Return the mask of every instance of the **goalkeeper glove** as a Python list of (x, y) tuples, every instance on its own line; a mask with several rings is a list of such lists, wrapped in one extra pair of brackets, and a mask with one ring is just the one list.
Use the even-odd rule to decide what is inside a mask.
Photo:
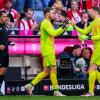
[(62, 29), (66, 28), (66, 24), (61, 24), (58, 26), (62, 28)]

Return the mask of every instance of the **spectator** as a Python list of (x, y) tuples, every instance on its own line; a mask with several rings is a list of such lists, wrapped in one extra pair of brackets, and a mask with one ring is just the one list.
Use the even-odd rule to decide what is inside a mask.
[(67, 11), (67, 15), (69, 19), (75, 21), (77, 23), (81, 21), (81, 15), (79, 11), (78, 10), (78, 2), (76, 0), (72, 0), (71, 5), (71, 9)]
[(16, 10), (12, 8), (13, 2), (13, 0), (5, 0), (4, 3), (4, 8), (1, 9), (7, 11), (8, 14), (10, 19), (9, 18), (8, 25), (12, 30), (14, 28), (17, 18), (17, 14), (18, 14)]
[(79, 45), (74, 45), (72, 48), (72, 52), (69, 53), (69, 56), (73, 58), (77, 58), (76, 59), (80, 57), (81, 53), (81, 46)]
[(88, 47), (86, 47), (82, 49), (81, 52), (81, 58), (79, 58), (76, 62), (76, 66), (75, 64), (76, 67), (74, 68), (78, 68), (76, 70), (76, 78), (81, 79), (87, 79), (88, 75), (89, 66), (90, 64), (90, 60), (92, 52), (92, 49)]
[(92, 53), (92, 49), (90, 47), (86, 47), (82, 49), (81, 54), (81, 55), (84, 59), (86, 63), (84, 69), (83, 70), (84, 74), (88, 74), (89, 64), (90, 66), (90, 60)]
[[(85, 29), (88, 25), (89, 27), (89, 14), (87, 12), (83, 12), (81, 17), (81, 21), (75, 25), (83, 29)], [(80, 40), (82, 41), (82, 45), (85, 45), (85, 41)], [(79, 36), (80, 34), (80, 33), (76, 31), (78, 34)]]
[[(77, 0), (78, 2), (79, 7), (78, 5), (78, 7), (80, 11), (81, 12), (85, 10), (93, 8), (92, 7), (92, 0)], [(70, 10), (71, 8), (71, 1), (73, 0), (69, 0), (67, 4), (67, 9)]]
[(13, 0), (5, 0), (4, 3), (4, 8), (3, 9), (9, 13), (7, 14), (11, 14), (13, 16), (14, 20), (17, 19), (17, 11), (16, 10), (12, 8), (13, 2)]
[[(54, 26), (58, 26), (59, 26), (59, 25), (62, 21), (63, 19), (61, 14), (64, 12), (63, 7), (64, 9), (62, 2), (58, 0), (58, 1), (55, 2), (53, 6), (53, 7), (55, 10), (55, 15), (54, 22)], [(57, 28), (58, 28), (59, 27), (57, 27)]]
[(89, 16), (87, 12), (83, 12), (81, 17), (81, 21), (78, 23), (76, 25), (81, 28), (86, 28), (89, 24), (88, 19), (89, 21)]
[(34, 11), (30, 8), (28, 8), (25, 12), (25, 17), (20, 20), (18, 26), (19, 29), (22, 30), (33, 30), (37, 28), (35, 27), (39, 27), (38, 26), (36, 22), (34, 22), (33, 17)]

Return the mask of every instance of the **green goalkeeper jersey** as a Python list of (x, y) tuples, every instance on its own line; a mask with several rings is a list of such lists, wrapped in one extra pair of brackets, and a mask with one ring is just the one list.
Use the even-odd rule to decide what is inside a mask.
[(40, 31), (40, 36), (41, 50), (42, 56), (46, 56), (50, 55), (55, 54), (54, 41), (54, 37), (59, 35), (63, 33), (64, 31), (65, 30), (61, 28), (61, 27), (56, 30), (54, 29), (52, 24), (48, 19), (44, 19), (41, 24)]
[(91, 41), (92, 39), (94, 43), (94, 47), (100, 47), (100, 18), (97, 18), (92, 22), (91, 23), (86, 29), (80, 29), (79, 27), (75, 26), (75, 29), (82, 34), (87, 34), (91, 32), (92, 32), (92, 34)]

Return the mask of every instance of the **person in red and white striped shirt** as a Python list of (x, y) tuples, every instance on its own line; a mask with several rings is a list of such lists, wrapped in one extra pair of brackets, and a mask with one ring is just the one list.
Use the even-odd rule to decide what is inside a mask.
[(13, 2), (13, 0), (4, 0), (4, 8), (0, 9), (3, 10), (7, 11), (8, 14), (10, 19), (9, 20), (8, 24), (7, 22), (8, 26), (10, 26), (10, 28), (14, 28), (15, 23), (16, 24), (18, 12), (14, 9), (12, 8)]
[(20, 20), (18, 24), (18, 28), (21, 30), (34, 30), (37, 26), (38, 28), (38, 24), (33, 20), (33, 16), (34, 12), (31, 8), (28, 8), (25, 12), (25, 17)]
[(17, 19), (17, 14), (18, 14), (16, 10), (12, 8), (13, 2), (13, 0), (4, 0), (4, 8), (2, 8), (12, 15), (14, 19)]

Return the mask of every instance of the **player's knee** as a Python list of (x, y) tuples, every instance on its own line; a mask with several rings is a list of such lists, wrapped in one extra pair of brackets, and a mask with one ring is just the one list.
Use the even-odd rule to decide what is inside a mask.
[(58, 72), (56, 70), (56, 67), (52, 67), (50, 70), (50, 72), (54, 73)]
[(44, 72), (46, 76), (48, 76), (50, 72), (49, 71), (45, 71), (44, 69), (43, 73)]

